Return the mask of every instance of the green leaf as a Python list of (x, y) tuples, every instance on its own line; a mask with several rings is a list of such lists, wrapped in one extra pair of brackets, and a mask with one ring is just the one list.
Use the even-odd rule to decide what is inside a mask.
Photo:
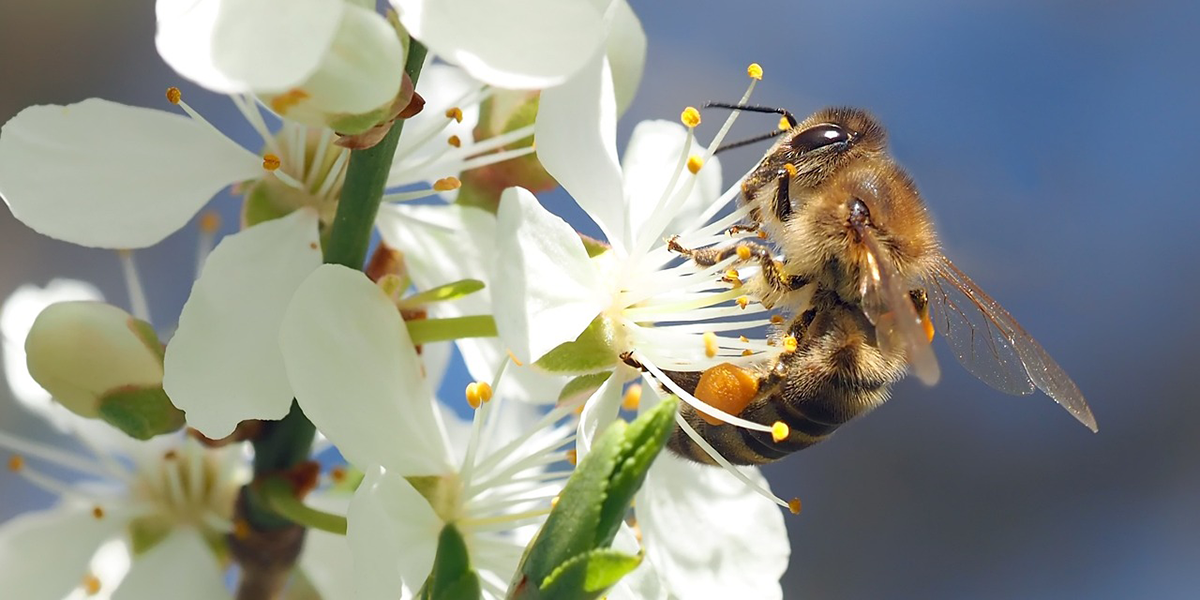
[(100, 418), (132, 437), (141, 440), (147, 440), (155, 436), (176, 431), (183, 427), (185, 421), (183, 412), (174, 406), (160, 386), (151, 388), (121, 388), (107, 393), (99, 398), (98, 413)]
[(633, 556), (611, 549), (598, 549), (570, 559), (548, 576), (539, 589), (542, 597), (567, 600), (591, 600), (599, 597), (623, 577), (634, 570), (641, 562), (641, 556)]
[(478, 291), (485, 288), (484, 282), (473, 279), (465, 279), (448, 283), (401, 299), (396, 305), (400, 308), (416, 307), (431, 303), (447, 301), (457, 299)]
[(447, 524), (441, 532), (432, 570), (422, 589), (417, 595), (418, 600), (461, 600), (476, 599), (481, 596), (481, 586), (478, 576), (471, 567), (467, 546), (462, 536), (452, 524)]
[(600, 524), (609, 528), (597, 530), (597, 544), (610, 545), (637, 491), (642, 485), (650, 467), (660, 451), (666, 444), (674, 429), (678, 402), (673, 396), (656, 405), (634, 421), (625, 434), (615, 470), (610, 479), (609, 489), (601, 513)]

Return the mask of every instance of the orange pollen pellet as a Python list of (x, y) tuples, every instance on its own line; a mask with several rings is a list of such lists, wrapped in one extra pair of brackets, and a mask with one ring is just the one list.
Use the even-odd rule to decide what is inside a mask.
[(461, 123), (464, 117), (463, 112), (460, 107), (454, 107), (449, 109), (445, 113), (445, 117), (454, 119), (456, 122)]
[(233, 523), (232, 535), (239, 540), (244, 540), (248, 539), (251, 533), (251, 528), (249, 523), (244, 519), (236, 519)]
[(262, 164), (263, 168), (269, 171), (277, 170), (281, 165), (281, 161), (278, 156), (270, 153), (264, 155)]
[(92, 510), (92, 514), (95, 519), (101, 519), (105, 516), (105, 512), (102, 507), (97, 505)]
[(166, 97), (170, 103), (174, 104), (178, 104), (181, 99), (181, 91), (176, 87), (172, 86), (167, 88)]
[(766, 231), (763, 231), (759, 230), (756, 235), (760, 239), (767, 239), (768, 235), (767, 235)]
[(793, 514), (799, 514), (801, 510), (801, 503), (799, 498), (794, 498), (788, 501), (788, 505), (789, 511)]
[(747, 75), (751, 78), (757, 80), (761, 80), (763, 76), (763, 70), (761, 66), (757, 63), (751, 63), (747, 68)]
[(709, 359), (715, 357), (719, 348), (716, 334), (713, 332), (706, 332), (702, 336), (706, 355)]
[(770, 318), (770, 322), (773, 324), (781, 324), (784, 320), (784, 318), (780, 315), (772, 315)]
[(220, 215), (215, 211), (206, 211), (200, 216), (199, 227), (201, 231), (206, 234), (215, 234), (219, 229), (221, 222)]
[(796, 351), (798, 347), (798, 343), (795, 337), (791, 335), (788, 335), (783, 338), (782, 342), (784, 351), (790, 353)]
[(345, 481), (347, 475), (347, 471), (344, 467), (338, 466), (331, 469), (330, 474), (330, 479), (336, 483), (341, 483)]
[(633, 384), (627, 388), (622, 399), (622, 408), (631, 411), (636, 410), (639, 406), (642, 392), (642, 388), (640, 384)]
[(447, 139), (447, 143), (451, 146), (457, 148), (461, 147), (461, 139), (456, 135), (452, 135)]
[(740, 260), (747, 260), (751, 258), (752, 254), (751, 249), (747, 246), (738, 246), (736, 249), (736, 254)]
[(94, 575), (89, 573), (83, 578), (82, 587), (86, 595), (90, 596), (94, 596), (100, 593), (102, 582)]
[(566, 460), (572, 465), (576, 465), (578, 458), (577, 452), (574, 448), (566, 451)]
[(10, 471), (17, 472), (21, 470), (24, 466), (24, 459), (21, 455), (14, 454), (10, 458), (7, 464)]
[(449, 176), (450, 177), (441, 178), (434, 182), (432, 189), (439, 192), (449, 191), (457, 189), (461, 187), (461, 182), (457, 177)]
[(688, 106), (681, 112), (681, 121), (687, 128), (694, 128), (701, 123), (701, 116), (699, 111), (694, 107)]
[(750, 302), (749, 296), (741, 296), (736, 299), (736, 303), (738, 304), (741, 309), (745, 309)]
[[(758, 390), (758, 380), (751, 372), (730, 363), (722, 363), (704, 371), (701, 375), (694, 393), (695, 397), (713, 407), (733, 415), (739, 415), (755, 396)], [(698, 411), (699, 416), (711, 425), (719, 425), (724, 422), (719, 419)]]
[(789, 163), (785, 163), (784, 170), (788, 173), (789, 177), (793, 178), (797, 176), (798, 172), (797, 168), (793, 164)]
[(772, 440), (776, 443), (786, 440), (790, 435), (790, 429), (787, 424), (781, 421), (776, 421), (771, 427)]
[(696, 174), (704, 167), (704, 162), (702, 158), (697, 155), (691, 155), (687, 160), (687, 168), (691, 174)]
[(753, 355), (753, 351), (749, 349), (744, 349), (742, 352), (742, 356), (749, 356)]

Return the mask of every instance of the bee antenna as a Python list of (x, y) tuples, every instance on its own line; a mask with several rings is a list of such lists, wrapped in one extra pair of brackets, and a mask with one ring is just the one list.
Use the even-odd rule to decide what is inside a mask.
[(798, 121), (791, 112), (786, 109), (757, 105), (735, 104), (716, 102), (706, 102), (703, 108), (718, 108), (734, 110), (782, 115), (788, 122), (791, 127), (795, 127), (798, 123)]
[(784, 130), (777, 129), (769, 133), (734, 142), (723, 144), (717, 148), (713, 153), (716, 154), (729, 150), (767, 140), (776, 137), (784, 132)]

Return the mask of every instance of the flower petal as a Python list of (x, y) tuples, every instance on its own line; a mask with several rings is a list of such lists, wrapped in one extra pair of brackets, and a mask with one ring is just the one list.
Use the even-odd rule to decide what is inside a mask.
[(495, 86), (512, 89), (539, 89), (558, 85), (580, 69), (602, 43), (604, 34), (603, 15), (587, 0), (513, 0), (482, 5), (473, 0), (390, 0), (398, 12), (401, 22), (411, 35), (426, 44), (434, 54), (467, 70), (473, 77)]
[(608, 303), (607, 292), (578, 235), (565, 221), (543, 208), (533, 194), (522, 188), (509, 188), (502, 193), (497, 219), (498, 234), (496, 241), (496, 261), (493, 294), (497, 329), (500, 337), (522, 362), (533, 362), (560, 344), (575, 339)]
[[(624, 577), (605, 594), (611, 600), (667, 600), (667, 591), (650, 561), (644, 559), (635, 570)], [(626, 524), (622, 523), (613, 544), (612, 548), (633, 555), (637, 554), (641, 549), (634, 531)]]
[(355, 571), (357, 597), (363, 600), (393, 600), (404, 586), (414, 591), (422, 586), (432, 567), (442, 523), (428, 503), (404, 478), (376, 467), (368, 471), (350, 503), (346, 540), (350, 547)]
[(186, 0), (158, 0), (156, 4), (157, 29), (155, 41), (159, 53), (167, 63), (181, 75), (211, 90), (224, 93), (282, 91), (302, 82), (315, 70), (331, 44), (347, 5), (344, 0)]
[(228, 435), (240, 421), (251, 419), (279, 419), (288, 413), (293, 395), (284, 367), (278, 343), (283, 312), (297, 287), (321, 263), (315, 210), (302, 209), (282, 218), (260, 224), (225, 238), (209, 256), (181, 314), (178, 329), (166, 348), (163, 387), (175, 405), (185, 411), (188, 424), (215, 440)]
[(282, 329), (278, 338), (289, 377), (297, 399), (309, 419), (333, 442), (350, 462), (364, 469), (377, 463), (402, 476), (445, 474), (451, 467), (442, 426), (434, 410), (434, 398), (406, 328), (393, 302), (361, 272), (338, 265), (323, 265), (300, 285), (283, 317)]
[(138, 600), (169, 597), (173, 600), (217, 600), (231, 597), (224, 584), (223, 574), (214, 554), (198, 532), (190, 528), (181, 528), (134, 560), (128, 573), (112, 597), (113, 600)]
[(535, 129), (538, 160), (599, 226), (611, 244), (621, 249), (628, 248), (626, 218), (623, 204), (615, 200), (622, 197), (622, 177), (616, 150), (616, 105), (611, 74), (607, 61), (600, 52), (579, 73), (565, 84), (545, 91), (541, 95)]
[[(780, 507), (755, 492), (724, 469), (695, 464), (665, 451), (656, 459), (636, 500), (636, 511), (647, 555), (674, 597), (705, 599), (740, 597), (769, 599), (783, 598), (779, 580), (788, 565), (790, 549)], [(757, 468), (747, 468), (743, 471), (762, 486), (768, 485)]]
[(67, 106), (45, 105), (26, 108), (0, 129), (0, 192), (16, 218), (43, 235), (86, 246), (114, 248), (137, 248), (153, 245), (185, 225), (215, 193), (231, 183), (263, 175), (261, 159), (204, 125), (185, 117), (150, 109), (131, 107), (95, 98)]
[(647, 38), (639, 20), (626, 0), (615, 0), (609, 9), (610, 15), (609, 33), (606, 44), (607, 57), (611, 66), (618, 115), (623, 114), (633, 100), (643, 75), (647, 46)]
[(624, 378), (620, 376), (619, 372), (613, 372), (604, 382), (587, 400), (580, 415), (577, 441), (578, 459), (582, 459), (590, 450), (591, 445), (595, 439), (604, 429), (609, 424), (615, 420), (621, 406)]
[[(681, 124), (663, 120), (639, 122), (635, 127), (623, 156), (624, 194), (632, 228), (638, 235), (648, 226), (659, 230), (651, 234), (657, 239), (686, 231), (706, 208), (721, 195), (721, 166), (715, 156), (695, 175), (685, 170), (679, 176), (672, 191), (672, 197), (695, 178), (695, 182), (684, 202), (668, 214), (653, 215), (659, 205), (674, 174), (680, 167), (681, 160), (688, 137), (687, 131)], [(702, 154), (705, 149), (692, 139), (687, 151), (689, 155)]]
[[(313, 528), (305, 534), (304, 547), (299, 559), (299, 567), (323, 600), (330, 600), (353, 597), (355, 582), (352, 559), (347, 537)], [(317, 509), (338, 514), (347, 514), (351, 495), (321, 492), (312, 492), (304, 501)]]
[[(461, 169), (462, 159), (452, 160), (441, 155), (449, 155), (453, 149), (447, 142), (451, 136), (456, 136), (464, 147), (474, 141), (473, 131), (479, 118), (478, 92), (482, 86), (461, 69), (448, 65), (436, 63), (427, 65), (422, 72), (416, 89), (427, 103), (422, 111), (404, 122), (404, 132), (400, 138), (389, 175), (387, 187), (397, 187), (457, 174)], [(459, 107), (464, 115), (461, 122), (446, 116), (446, 110)], [(460, 105), (464, 99), (471, 99), (475, 101)]]
[(89, 562), (105, 540), (115, 535), (126, 523), (110, 514), (98, 520), (93, 514), (93, 506), (70, 504), (61, 504), (49, 510), (21, 514), (0, 526), (0, 589), (21, 598), (61, 598), (73, 589), (88, 571)]

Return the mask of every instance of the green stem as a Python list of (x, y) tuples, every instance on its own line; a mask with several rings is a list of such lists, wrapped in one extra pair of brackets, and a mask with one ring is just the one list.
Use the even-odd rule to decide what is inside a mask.
[(411, 320), (406, 322), (408, 332), (414, 344), (421, 344), (434, 342), (476, 337), (495, 337), (497, 332), (494, 320), (491, 315), (478, 315), (452, 318)]
[(300, 525), (310, 528), (317, 529), (340, 535), (345, 535), (347, 530), (347, 517), (326, 512), (309, 507), (297, 498), (290, 483), (280, 478), (269, 478), (261, 482), (259, 494), (265, 500), (265, 504), (276, 513)]

